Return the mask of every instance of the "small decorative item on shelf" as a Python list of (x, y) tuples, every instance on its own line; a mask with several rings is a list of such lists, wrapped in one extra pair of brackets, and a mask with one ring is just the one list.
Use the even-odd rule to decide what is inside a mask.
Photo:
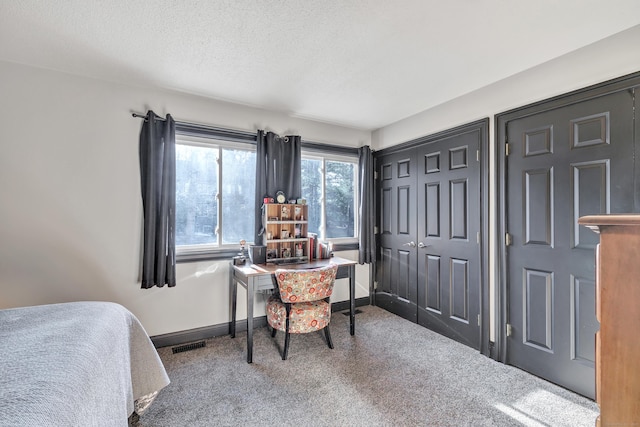
[(298, 199), (297, 200), (297, 204), (305, 205), (306, 203), (306, 199), (304, 198), (300, 198)]
[(274, 203), (274, 199), (269, 197), (265, 197), (263, 200), (263, 203), (266, 204), (270, 204)]
[(276, 201), (281, 204), (286, 202), (286, 197), (283, 191), (278, 191), (276, 194)]
[(281, 257), (284, 258), (289, 258), (291, 257), (291, 253), (289, 248), (283, 248), (281, 252)]
[(302, 215), (302, 207), (300, 206), (295, 206), (294, 209), (294, 219), (297, 220), (303, 220)]
[(274, 259), (278, 257), (277, 250), (275, 249), (267, 249), (266, 256), (267, 260), (269, 260)]
[(300, 238), (301, 234), (301, 232), (300, 225), (298, 224), (295, 225), (294, 237), (296, 238)]
[(281, 220), (288, 220), (290, 217), (290, 208), (287, 206), (282, 206), (281, 211)]
[(303, 251), (302, 244), (298, 244), (297, 246), (296, 244), (295, 256), (298, 257), (302, 257), (304, 253)]
[(281, 231), (281, 239), (288, 239), (289, 237), (289, 231), (285, 229), (284, 229), (282, 230)]

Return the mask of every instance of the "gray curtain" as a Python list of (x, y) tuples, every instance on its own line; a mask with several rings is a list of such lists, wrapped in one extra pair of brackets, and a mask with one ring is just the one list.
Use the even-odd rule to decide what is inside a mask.
[(369, 146), (363, 146), (358, 149), (359, 163), (359, 187), (359, 216), (360, 220), (359, 225), (359, 264), (374, 263), (376, 254), (374, 227), (375, 223), (375, 199), (373, 155)]
[(144, 220), (143, 229), (144, 233), (143, 240), (142, 271), (141, 288), (150, 288), (154, 286), (162, 287), (166, 284), (171, 287), (176, 285), (175, 268), (175, 156), (175, 123), (172, 117), (168, 114), (164, 120), (149, 110), (141, 128), (139, 149), (142, 199)]
[(282, 137), (272, 132), (266, 133), (262, 130), (258, 130), (257, 137), (256, 174), (255, 187), (256, 205), (255, 218), (255, 244), (261, 244), (262, 240), (261, 235), (262, 231), (261, 208), (265, 197), (275, 197), (277, 191), (283, 191), (287, 200), (301, 198), (301, 136), (286, 136)]

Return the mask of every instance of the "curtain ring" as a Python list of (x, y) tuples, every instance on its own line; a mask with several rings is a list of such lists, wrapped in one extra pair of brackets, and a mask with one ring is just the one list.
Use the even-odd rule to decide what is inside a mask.
[(287, 143), (289, 142), (289, 138), (290, 137), (286, 136), (284, 137), (283, 138), (284, 142)]

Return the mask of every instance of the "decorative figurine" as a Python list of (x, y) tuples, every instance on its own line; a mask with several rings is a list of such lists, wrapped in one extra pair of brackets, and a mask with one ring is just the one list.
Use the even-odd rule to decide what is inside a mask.
[(281, 211), (281, 220), (288, 220), (290, 217), (290, 208), (287, 206), (282, 206)]
[(233, 264), (236, 265), (244, 265), (248, 256), (248, 253), (245, 248), (246, 242), (244, 239), (240, 241), (240, 247), (241, 247), (240, 251), (237, 256), (233, 257)]

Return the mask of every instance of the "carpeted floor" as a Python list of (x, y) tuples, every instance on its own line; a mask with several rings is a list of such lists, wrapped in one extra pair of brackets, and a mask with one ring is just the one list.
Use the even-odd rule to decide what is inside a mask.
[(246, 364), (246, 333), (239, 333), (235, 339), (225, 336), (207, 340), (206, 347), (175, 354), (168, 348), (158, 349), (171, 381), (139, 421), (139, 427), (164, 426), (431, 426), (542, 426), (593, 427), (598, 413), (597, 405), (592, 401), (512, 367), (494, 361), (467, 347), (376, 307), (366, 305), (356, 317), (356, 336), (348, 334), (348, 316), (333, 312), (331, 330), (335, 349), (328, 349), (321, 333), (292, 336), (288, 361), (282, 361), (279, 354), (285, 337), (281, 332), (273, 340), (266, 327), (254, 330), (254, 364)]

